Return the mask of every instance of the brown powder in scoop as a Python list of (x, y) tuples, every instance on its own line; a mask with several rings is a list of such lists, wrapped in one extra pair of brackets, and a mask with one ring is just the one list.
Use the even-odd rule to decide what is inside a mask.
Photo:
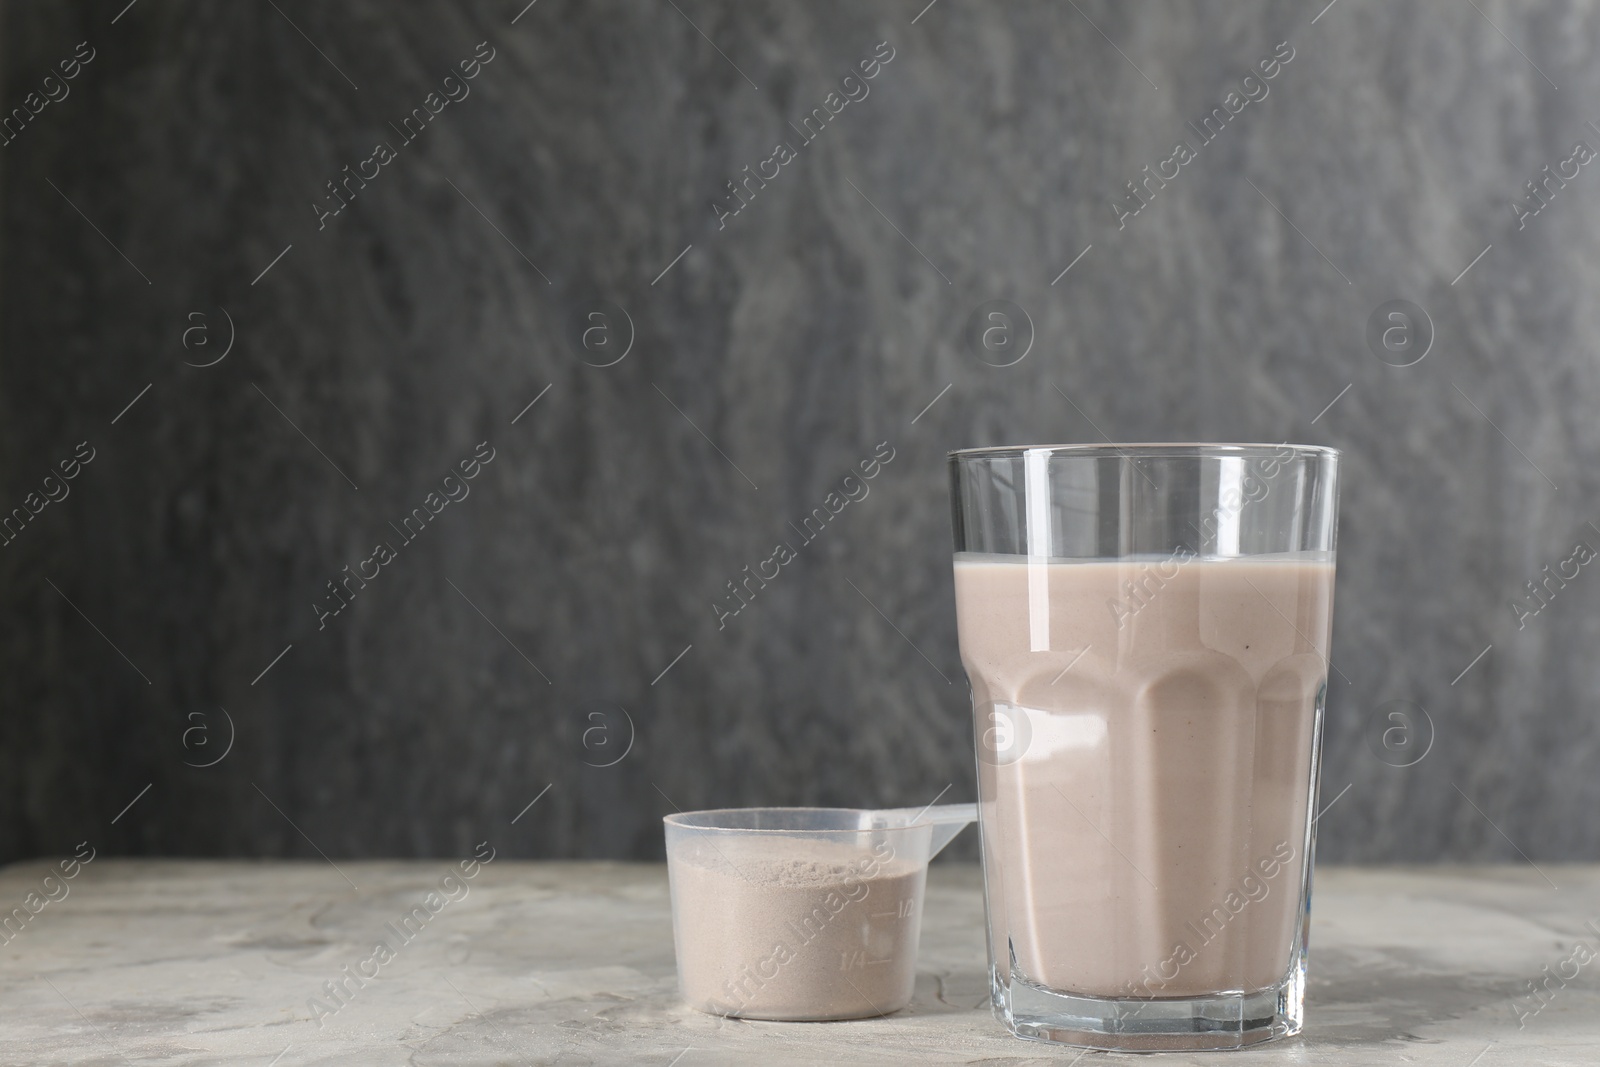
[(742, 835), (712, 843), (710, 836), (686, 845), (669, 863), (680, 987), (689, 1006), (711, 1013), (765, 1019), (816, 1020), (870, 1017), (901, 1009), (911, 1000), (926, 866), (897, 857), (885, 841), (871, 851), (840, 842), (783, 835)]

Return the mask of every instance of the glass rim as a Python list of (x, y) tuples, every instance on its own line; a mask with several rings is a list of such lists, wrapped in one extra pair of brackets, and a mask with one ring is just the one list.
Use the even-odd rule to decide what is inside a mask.
[(1110, 457), (1128, 459), (1161, 458), (1184, 458), (1200, 456), (1279, 456), (1285, 449), (1297, 457), (1327, 456), (1338, 460), (1341, 450), (1330, 446), (1281, 443), (1239, 442), (1134, 442), (1130, 443), (1007, 445), (974, 447), (951, 450), (946, 454), (951, 461), (985, 458), (1018, 457), (1037, 452), (1096, 458)]

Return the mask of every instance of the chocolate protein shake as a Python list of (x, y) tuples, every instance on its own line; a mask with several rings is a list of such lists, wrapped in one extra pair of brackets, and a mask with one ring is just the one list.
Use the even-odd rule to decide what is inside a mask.
[(980, 805), (992, 952), (1002, 985), (1017, 977), (1050, 990), (1099, 997), (1180, 997), (1271, 988), (1285, 979), (1300, 917), (1314, 744), (1325, 684), (1334, 569), (1327, 555), (1057, 561), (959, 553), (954, 567), (960, 650), (973, 690), (979, 740)]

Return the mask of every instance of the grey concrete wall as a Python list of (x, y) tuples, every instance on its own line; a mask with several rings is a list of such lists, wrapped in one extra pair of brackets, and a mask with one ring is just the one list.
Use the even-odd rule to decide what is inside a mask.
[[(0, 149), (0, 487), (14, 508), (85, 441), (94, 458), (1, 551), (0, 858), (66, 850), (87, 837), (103, 852), (317, 856), (464, 854), (486, 837), (513, 855), (651, 857), (672, 806), (915, 803), (972, 796), (970, 729), (953, 623), (944, 452), (952, 447), (1031, 441), (1288, 438), (1346, 448), (1341, 567), (1321, 825), (1324, 860), (1595, 859), (1599, 578), (1584, 566), (1534, 615), (1512, 604), (1595, 531), (1599, 170), (1572, 161), (1576, 141), (1600, 147), (1600, 16), (1591, 4), (1022, 4), (565, 3), (389, 4), (12, 3), (3, 10), (3, 105), (39, 108)], [(717, 598), (879, 446), (894, 458), (753, 602), (718, 629)], [(996, 299), (1016, 305), (1015, 364), (967, 339), (973, 313)], [(375, 574), (335, 615), (326, 585), (347, 566)], [(746, 165), (773, 175), (746, 204), (727, 197)], [(430, 502), (442, 509), (410, 544), (394, 527)], [(1525, 182), (1567, 172), (1531, 205)], [(800, 121), (817, 107), (829, 121), (808, 141)], [(94, 57), (59, 81), (81, 41)], [(871, 81), (840, 80), (876, 54)]]

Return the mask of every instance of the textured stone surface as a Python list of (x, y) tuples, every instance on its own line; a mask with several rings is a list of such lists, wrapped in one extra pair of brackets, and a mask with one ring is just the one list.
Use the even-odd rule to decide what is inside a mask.
[[(658, 865), (494, 862), (483, 868), (363, 987), (351, 983), (346, 1001), (332, 1014), (314, 1013), (307, 1001), (373, 953), (373, 945), (455, 867), (444, 861), (343, 863), (340, 874), (323, 863), (235, 863), (96, 859), (0, 953), (0, 1038), (8, 1065), (157, 1063), (171, 1067), (229, 1062), (305, 1064), (580, 1064), (1068, 1063), (1079, 1053), (1012, 1039), (989, 1013), (980, 878), (974, 865), (938, 864), (930, 872), (915, 997), (908, 1009), (877, 1021), (811, 1024), (730, 1021), (697, 1013), (678, 1002), (665, 871)], [(1551, 867), (1555, 890), (1526, 868), (1326, 869), (1318, 873), (1305, 1034), (1233, 1055), (1250, 1064), (1334, 1063), (1356, 1067), (1484, 1064), (1574, 1067), (1600, 1057), (1600, 1001), (1589, 965), (1567, 984), (1550, 983), (1541, 1009), (1527, 986), (1600, 938), (1573, 915), (1595, 919), (1600, 867)], [(9, 906), (40, 884), (46, 865), (26, 862), (0, 871), (0, 899)], [(1217, 1053), (1163, 1056), (1162, 1064), (1214, 1065)]]
[[(455, 855), (497, 830), (509, 855), (659, 857), (659, 817), (676, 805), (918, 803), (971, 798), (970, 733), (953, 625), (944, 453), (949, 447), (1030, 441), (1289, 438), (1348, 449), (1324, 798), (1322, 857), (1344, 861), (1578, 859), (1600, 856), (1597, 717), (1600, 580), (1585, 570), (1519, 632), (1512, 599), (1595, 530), (1596, 280), (1600, 176), (1587, 166), (1519, 231), (1511, 201), (1594, 132), (1600, 14), (1592, 4), (1168, 4), (939, 4), (497, 3), (3, 4), (3, 102), (14, 108), (87, 38), (95, 57), (0, 153), (0, 510), (17, 506), (83, 440), (96, 458), (1, 554), (0, 858), (59, 851), (88, 836), (105, 852), (305, 856)], [(485, 439), (496, 457), (420, 537), (319, 631), (317, 599)], [(895, 459), (720, 632), (713, 603), (882, 441)], [(1117, 199), (1286, 40), (1294, 58), (1121, 229)], [(322, 229), (325, 182), (358, 165), (484, 40), (495, 58)], [(1395, 368), (1368, 350), (1367, 318), (1391, 298), (1422, 305), (1437, 336), (1420, 364)], [(962, 338), (973, 311), (1000, 298), (1028, 312), (1034, 344), (1020, 364), (989, 367)], [(1432, 720), (1422, 762), (1400, 769), (1379, 760), (1389, 700), (1414, 701)], [(795, 128), (880, 41), (894, 57), (809, 145)], [(722, 229), (710, 202), (782, 139), (797, 155)]]

